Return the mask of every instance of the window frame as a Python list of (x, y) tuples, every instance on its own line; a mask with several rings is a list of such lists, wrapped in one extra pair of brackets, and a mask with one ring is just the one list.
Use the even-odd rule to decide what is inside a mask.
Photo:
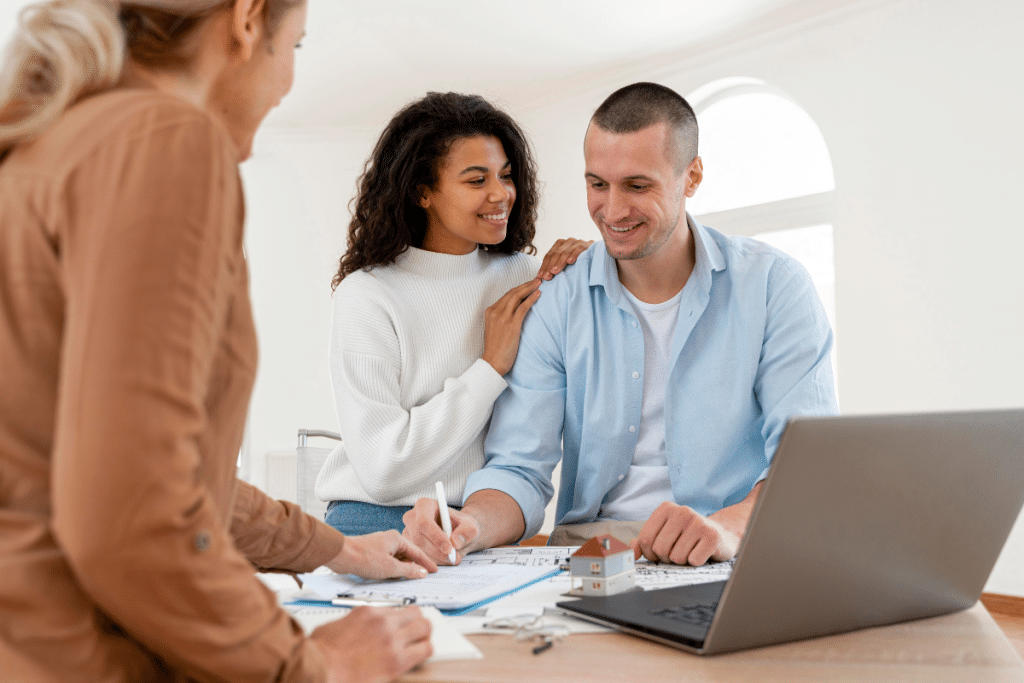
[[(825, 224), (834, 225), (834, 190), (726, 210), (692, 215), (702, 224), (709, 225), (724, 233), (749, 237), (757, 234), (782, 230), (804, 228)], [(701, 114), (713, 105), (724, 100), (748, 94), (770, 94), (787, 100), (803, 109), (798, 102), (781, 89), (754, 78), (724, 78), (707, 84), (691, 92), (687, 99), (699, 119)]]

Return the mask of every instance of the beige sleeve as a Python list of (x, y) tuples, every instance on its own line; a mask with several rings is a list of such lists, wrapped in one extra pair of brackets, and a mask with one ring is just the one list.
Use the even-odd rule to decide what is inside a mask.
[(309, 572), (327, 563), (341, 552), (345, 537), (337, 530), (305, 513), (296, 505), (290, 502), (274, 500), (252, 485), (239, 481), (235, 502), (231, 531), (237, 546), (258, 569), (265, 570), (284, 570), (296, 572)]
[(101, 611), (173, 669), (196, 681), (253, 680), (321, 681), (325, 679), (324, 660), (258, 579), (225, 525), (224, 500), (216, 500), (204, 478), (204, 455), (198, 446), (208, 428), (207, 404), (212, 366), (240, 267), (241, 194), (237, 170), (222, 132), (197, 112), (190, 115), (179, 110), (165, 116), (158, 112), (97, 151), (89, 166), (70, 177), (66, 189), (69, 228), (61, 238), (62, 279), (66, 293), (64, 344), (52, 471), (53, 531), (80, 584)]

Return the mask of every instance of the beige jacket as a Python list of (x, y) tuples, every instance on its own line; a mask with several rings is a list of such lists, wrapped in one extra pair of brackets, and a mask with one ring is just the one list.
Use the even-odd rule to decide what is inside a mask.
[(318, 681), (326, 677), (321, 657), (254, 575), (253, 567), (309, 571), (340, 553), (343, 536), (289, 504), (277, 502), (236, 478), (236, 461), (258, 356), (242, 248), (243, 204), (237, 153), (226, 132), (208, 116), (180, 100), (151, 89), (121, 89), (87, 99), (70, 110), (42, 138), (16, 147), (0, 165), (0, 681), (108, 682), (192, 679), (202, 681)]

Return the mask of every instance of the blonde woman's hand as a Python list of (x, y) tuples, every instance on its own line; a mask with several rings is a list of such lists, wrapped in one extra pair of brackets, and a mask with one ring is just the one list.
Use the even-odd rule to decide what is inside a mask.
[(566, 265), (574, 264), (578, 256), (593, 244), (593, 240), (581, 240), (574, 238), (558, 239), (545, 256), (536, 277), (546, 280), (550, 280), (556, 274), (562, 271)]
[(329, 683), (382, 683), (392, 681), (428, 658), (433, 653), (430, 642), (431, 624), (415, 606), (401, 609), (358, 607), (345, 617), (318, 627), (310, 636), (310, 640), (323, 656), (327, 666)]
[(430, 572), (437, 572), (437, 566), (419, 547), (395, 530), (390, 530), (358, 536), (346, 536), (342, 551), (326, 565), (333, 571), (340, 574), (354, 574), (371, 579), (404, 578), (422, 578)]
[(507, 374), (514, 364), (518, 349), (522, 324), (526, 314), (540, 296), (539, 287), (542, 281), (537, 278), (512, 289), (485, 311), (485, 333), (483, 358), (501, 375)]

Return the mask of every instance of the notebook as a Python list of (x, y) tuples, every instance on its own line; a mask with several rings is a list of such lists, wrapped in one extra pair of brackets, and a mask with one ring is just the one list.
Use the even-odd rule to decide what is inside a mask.
[[(427, 661), (432, 662), (482, 658), (483, 656), (479, 649), (463, 635), (435, 608), (421, 606), (421, 612), (431, 623), (431, 642), (433, 653)], [(292, 606), (288, 608), (292, 616), (303, 628), (307, 635), (317, 627), (344, 617), (351, 611), (347, 608), (319, 606)]]
[(945, 614), (972, 606), (978, 599), (1024, 502), (1024, 410), (997, 411), (878, 416), (793, 418), (788, 422), (741, 544), (733, 571), (728, 581), (557, 603), (559, 607), (579, 616), (701, 655), (724, 652)]

